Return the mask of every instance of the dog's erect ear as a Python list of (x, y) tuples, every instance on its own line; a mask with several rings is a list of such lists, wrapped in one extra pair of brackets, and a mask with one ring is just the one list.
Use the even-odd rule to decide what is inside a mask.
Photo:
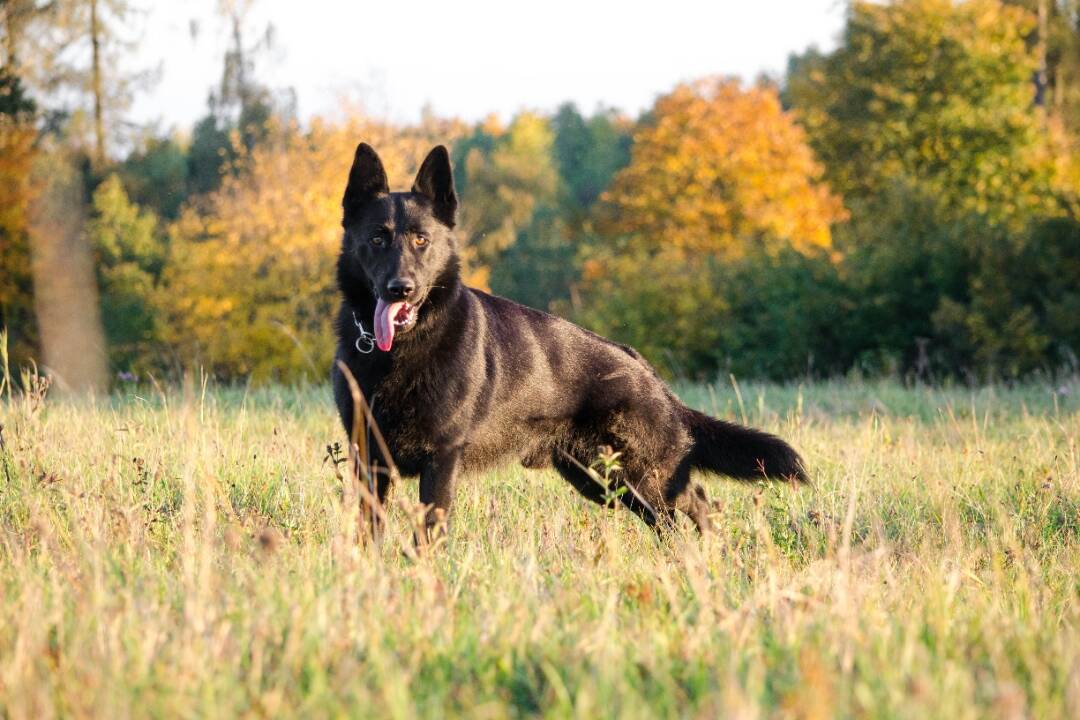
[(436, 218), (453, 229), (455, 223), (456, 211), (458, 203), (454, 186), (449, 154), (445, 146), (439, 145), (432, 149), (420, 167), (411, 192), (427, 197), (432, 201)]
[(355, 212), (377, 197), (389, 193), (388, 180), (383, 164), (374, 149), (366, 143), (360, 143), (357, 147), (342, 203), (345, 221), (349, 219), (351, 213)]

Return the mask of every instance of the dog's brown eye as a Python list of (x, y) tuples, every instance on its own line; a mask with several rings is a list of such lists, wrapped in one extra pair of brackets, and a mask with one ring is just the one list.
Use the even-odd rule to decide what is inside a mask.
[(370, 243), (374, 246), (381, 247), (384, 243), (384, 238), (381, 234), (377, 234), (370, 238)]
[(428, 244), (429, 239), (426, 235), (422, 234), (418, 234), (414, 236), (414, 245), (418, 247), (422, 247)]

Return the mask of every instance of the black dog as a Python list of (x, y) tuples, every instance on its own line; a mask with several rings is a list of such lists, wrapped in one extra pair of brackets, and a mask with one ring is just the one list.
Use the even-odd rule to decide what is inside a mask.
[[(672, 521), (674, 509), (686, 513), (702, 531), (709, 529), (709, 504), (703, 488), (689, 479), (692, 468), (744, 479), (771, 478), (807, 479), (800, 456), (786, 443), (772, 435), (711, 418), (681, 404), (636, 350), (610, 342), (565, 320), (465, 286), (459, 280), (459, 260), (453, 231), (458, 204), (446, 147), (436, 146), (423, 162), (411, 191), (390, 193), (383, 165), (370, 145), (358, 145), (343, 200), (343, 245), (338, 264), (338, 280), (343, 299), (337, 322), (339, 341), (337, 359), (346, 365), (373, 406), (373, 417), (401, 474), (420, 477), (420, 499), (428, 508), (428, 527), (449, 510), (458, 475), (476, 473), (510, 457), (531, 468), (552, 466), (586, 498), (602, 504), (616, 497), (650, 525)], [(614, 493), (587, 471), (604, 445), (622, 453), (614, 481), (623, 491)], [(332, 374), (336, 401), (347, 433), (353, 429), (354, 406), (346, 379), (336, 364)], [(379, 475), (378, 496), (383, 501), (391, 483), (389, 473)]]

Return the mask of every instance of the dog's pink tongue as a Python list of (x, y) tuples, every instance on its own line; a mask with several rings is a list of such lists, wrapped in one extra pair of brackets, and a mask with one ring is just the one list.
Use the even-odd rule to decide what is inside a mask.
[(379, 297), (375, 310), (374, 323), (376, 342), (380, 350), (386, 352), (391, 349), (395, 333), (394, 318), (405, 303), (401, 302), (387, 303)]

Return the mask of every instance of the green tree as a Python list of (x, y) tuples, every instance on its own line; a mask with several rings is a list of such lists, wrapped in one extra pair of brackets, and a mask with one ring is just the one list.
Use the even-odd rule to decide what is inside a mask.
[[(466, 243), (466, 258), (468, 266), (473, 269), (470, 280), (481, 287), (491, 284), (487, 269), (495, 265), (531, 224), (537, 210), (556, 204), (559, 187), (559, 175), (552, 157), (553, 136), (549, 122), (541, 116), (531, 113), (520, 113), (505, 130), (491, 120), (462, 143), (467, 149), (456, 168), (460, 194), (463, 199), (458, 232)], [(514, 296), (514, 287), (501, 284), (496, 290)]]
[(1008, 234), (995, 227), (986, 228), (983, 242), (966, 244), (964, 284), (954, 297), (943, 297), (932, 316), (937, 347), (948, 366), (980, 379), (1012, 378), (1038, 370), (1052, 371), (1064, 367), (1074, 372), (1078, 369), (1077, 355), (1080, 345), (1080, 223), (1074, 218), (1055, 218), (1035, 223), (1024, 233)]
[(189, 195), (188, 156), (183, 146), (172, 137), (149, 137), (141, 145), (131, 152), (118, 169), (123, 181), (124, 187), (128, 189), (132, 200), (140, 206), (151, 209), (164, 220), (175, 220), (181, 207)]
[(846, 312), (842, 320), (843, 332), (831, 348), (824, 348), (821, 356), (834, 355), (842, 369), (853, 366), (872, 374), (912, 370), (923, 377), (931, 371), (952, 373), (956, 365), (936, 354), (939, 348), (932, 316), (944, 298), (960, 298), (966, 285), (968, 249), (991, 237), (984, 221), (969, 217), (961, 219), (948, 216), (937, 199), (924, 194), (918, 189), (899, 181), (884, 187), (876, 197), (853, 204), (851, 221), (835, 229), (835, 247), (842, 259), (837, 267), (843, 281)]
[(93, 249), (105, 334), (111, 367), (117, 371), (143, 371), (157, 367), (161, 363), (154, 357), (160, 346), (157, 337), (155, 295), (167, 252), (158, 231), (158, 219), (152, 212), (143, 210), (130, 200), (118, 175), (113, 174), (101, 183), (93, 194), (92, 203), (93, 214), (87, 226)]
[(602, 112), (590, 118), (583, 117), (573, 105), (566, 104), (550, 119), (531, 113), (518, 114), (506, 129), (494, 118), (487, 119), (454, 145), (453, 156), (459, 193), (464, 197), (461, 234), (467, 241), (469, 280), (526, 304), (545, 309), (568, 298), (571, 286), (578, 275), (577, 252), (588, 211), (617, 169), (625, 164), (630, 133), (612, 112)]
[(517, 238), (500, 256), (491, 269), (490, 284), (494, 291), (524, 304), (549, 311), (555, 305), (568, 300), (571, 288), (578, 277), (577, 244), (566, 218), (554, 205), (544, 205), (535, 209), (527, 224), (517, 232)]
[(632, 125), (612, 110), (601, 109), (588, 118), (584, 117), (572, 103), (566, 103), (558, 109), (551, 122), (554, 133), (553, 153), (565, 189), (564, 214), (571, 223), (580, 224), (604, 191), (608, 188), (615, 174), (630, 162), (631, 133)]

